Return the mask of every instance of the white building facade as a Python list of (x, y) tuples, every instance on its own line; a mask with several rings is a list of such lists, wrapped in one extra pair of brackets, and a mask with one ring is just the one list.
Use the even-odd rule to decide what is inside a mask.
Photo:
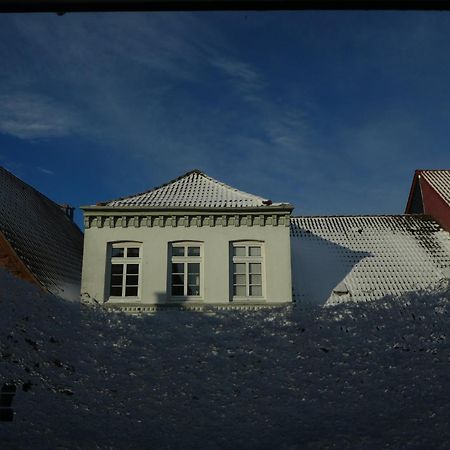
[(291, 259), (289, 228), (292, 205), (285, 203), (273, 203), (269, 200), (237, 190), (214, 179), (199, 171), (194, 170), (158, 188), (136, 195), (95, 205), (83, 207), (85, 228), (81, 299), (131, 311), (144, 311), (156, 306), (182, 305), (192, 307), (208, 304), (228, 306), (286, 304), (292, 302)]

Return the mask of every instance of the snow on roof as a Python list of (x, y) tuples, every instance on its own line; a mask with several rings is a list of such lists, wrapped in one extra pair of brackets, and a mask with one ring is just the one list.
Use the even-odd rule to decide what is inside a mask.
[(418, 175), (423, 177), (430, 185), (443, 199), (446, 203), (450, 205), (450, 170), (418, 170)]
[(235, 208), (238, 207), (255, 207), (280, 206), (285, 204), (274, 204), (270, 200), (244, 192), (223, 183), (207, 175), (199, 170), (193, 170), (161, 186), (142, 193), (99, 204), (99, 206), (138, 207), (227, 207)]
[(74, 299), (79, 297), (83, 242), (83, 235), (76, 225), (66, 216), (61, 207), (4, 169), (0, 166), (0, 232), (8, 242), (17, 255), (36, 279), (49, 291), (64, 298)]
[(450, 281), (450, 234), (442, 230), (434, 220), (427, 216), (350, 216), (346, 217), (299, 217), (291, 218), (292, 271), (295, 301), (322, 304), (352, 300), (361, 301), (376, 300), (388, 295), (396, 296), (409, 292), (431, 288)]

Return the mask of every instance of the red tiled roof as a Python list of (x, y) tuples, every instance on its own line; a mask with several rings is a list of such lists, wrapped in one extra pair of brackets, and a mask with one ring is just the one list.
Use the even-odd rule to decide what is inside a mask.
[(418, 175), (422, 176), (429, 184), (442, 198), (450, 206), (450, 170), (418, 170)]

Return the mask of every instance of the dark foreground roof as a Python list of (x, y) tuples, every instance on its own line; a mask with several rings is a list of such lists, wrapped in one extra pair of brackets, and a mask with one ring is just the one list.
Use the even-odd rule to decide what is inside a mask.
[(52, 293), (68, 299), (79, 299), (83, 243), (83, 234), (79, 229), (66, 215), (61, 207), (4, 169), (0, 167), (0, 237), (9, 247), (21, 261), (34, 279), (43, 287)]
[(396, 296), (412, 291), (434, 289), (450, 281), (450, 234), (442, 229), (430, 216), (375, 216), (297, 217), (291, 219), (291, 237), (294, 296), (296, 300), (320, 304), (340, 302), (349, 300), (362, 301), (376, 300), (388, 295)]

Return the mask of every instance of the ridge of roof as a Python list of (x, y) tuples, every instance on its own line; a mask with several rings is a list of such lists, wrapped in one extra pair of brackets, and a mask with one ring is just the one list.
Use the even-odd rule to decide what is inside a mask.
[(291, 237), (298, 237), (302, 232), (325, 233), (334, 233), (336, 232), (345, 234), (356, 231), (361, 234), (364, 230), (371, 230), (371, 232), (403, 232), (413, 235), (427, 233), (446, 233), (435, 219), (428, 215), (394, 215), (362, 216), (338, 216), (290, 217), (290, 231)]
[(420, 219), (435, 220), (431, 215), (427, 214), (365, 214), (355, 215), (349, 214), (351, 215), (319, 215), (291, 216), (291, 220), (294, 219), (314, 219), (319, 218), (317, 219), (330, 218), (403, 218)]
[(160, 185), (141, 192), (125, 196), (110, 200), (98, 202), (97, 201), (96, 206), (106, 206), (111, 203), (123, 200), (134, 197), (140, 196), (162, 188), (167, 186), (180, 180), (192, 174), (197, 174), (207, 176), (206, 174), (199, 169), (193, 169), (165, 183)]
[(418, 173), (421, 172), (450, 172), (450, 169), (417, 169), (414, 171)]
[[(287, 203), (274, 203), (270, 200), (238, 189), (214, 178), (208, 175), (199, 169), (194, 169), (161, 185), (145, 191), (111, 200), (100, 202), (93, 206), (105, 206), (118, 207), (122, 206), (126, 207), (130, 206), (157, 207), (194, 207), (198, 208), (209, 207), (237, 207), (288, 206), (292, 206)], [(175, 185), (179, 182), (193, 176), (192, 186), (186, 195), (183, 185), (170, 190), (170, 186)], [(205, 181), (212, 184), (209, 186), (204, 184)], [(197, 182), (198, 178), (204, 180), (202, 186), (202, 181)]]
[(321, 224), (325, 226), (336, 226), (337, 224), (344, 229), (355, 226), (374, 226), (378, 228), (388, 227), (389, 228), (393, 226), (398, 227), (407, 227), (413, 229), (424, 229), (429, 227), (442, 229), (438, 222), (430, 215), (426, 214), (397, 214), (395, 215), (359, 215), (337, 216), (310, 216), (290, 217), (291, 227), (296, 228), (306, 226), (306, 227)]

